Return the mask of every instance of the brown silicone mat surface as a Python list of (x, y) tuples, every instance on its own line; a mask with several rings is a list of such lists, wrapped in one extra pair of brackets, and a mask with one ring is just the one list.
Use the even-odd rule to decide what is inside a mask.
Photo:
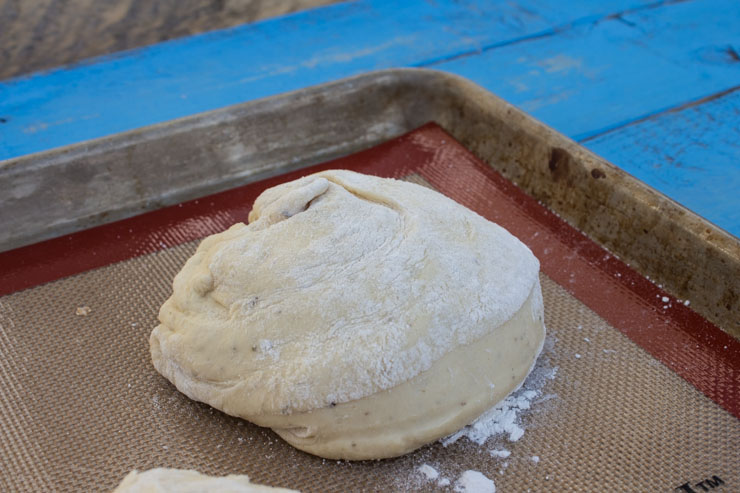
[[(464, 438), (447, 446), (437, 442), (398, 459), (362, 462), (327, 461), (295, 450), (272, 433), (188, 399), (154, 371), (149, 359), (148, 336), (155, 324), (158, 309), (171, 292), (171, 280), (198, 243), (191, 241), (3, 296), (0, 305), (0, 491), (110, 491), (130, 470), (157, 467), (192, 468), (211, 475), (247, 474), (256, 482), (308, 491), (452, 491), (463, 470), (476, 470), (494, 480), (498, 491), (674, 491), (684, 483), (701, 492), (697, 484), (711, 477), (722, 482), (713, 491), (740, 491), (740, 421), (605, 320), (545, 274), (541, 274), (548, 334), (546, 345), (535, 370), (519, 392), (536, 391), (530, 408), (518, 410), (518, 422), (525, 432), (519, 440), (510, 443), (507, 433), (497, 434), (480, 446)], [(475, 195), (497, 186), (493, 182), (467, 183), (461, 172), (453, 195)], [(417, 471), (425, 463), (451, 482), (444, 487)], [(438, 166), (448, 166), (443, 151), (436, 159)], [(502, 458), (491, 451), (509, 450), (510, 455)], [(408, 170), (399, 167), (400, 176), (408, 176)], [(424, 182), (415, 174), (410, 180)]]
[[(529, 411), (520, 412), (526, 434), (514, 444), (501, 434), (480, 447), (464, 438), (447, 447), (437, 443), (399, 459), (357, 463), (326, 461), (295, 450), (271, 432), (189, 400), (155, 372), (148, 357), (148, 334), (155, 325), (158, 307), (170, 294), (170, 280), (197, 245), (191, 243), (4, 297), (0, 302), (2, 419), (2, 491), (102, 491), (112, 489), (129, 470), (166, 466), (195, 469), (212, 474), (246, 473), (257, 482), (309, 491), (393, 491), (435, 489), (436, 484), (425, 480), (415, 469), (426, 463), (453, 480), (470, 468), (493, 478), (499, 491), (671, 491), (680, 484), (717, 475), (729, 485), (740, 485), (737, 447), (740, 442), (740, 422), (653, 358), (546, 277), (542, 276), (549, 341), (537, 367), (546, 370), (557, 369), (553, 380), (525, 384), (522, 389), (541, 388)], [(489, 450), (510, 450), (509, 458), (491, 457)], [(89, 315), (77, 315), (77, 307), (89, 306)]]

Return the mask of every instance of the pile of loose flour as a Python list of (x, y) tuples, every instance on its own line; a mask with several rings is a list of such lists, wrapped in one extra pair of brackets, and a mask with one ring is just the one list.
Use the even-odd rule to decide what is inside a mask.
[[(452, 435), (441, 440), (442, 445), (447, 447), (464, 439), (486, 449), (491, 457), (503, 461), (500, 473), (508, 466), (508, 460), (512, 455), (512, 451), (500, 446), (501, 440), (490, 440), (499, 437), (511, 443), (519, 441), (526, 431), (521, 420), (533, 408), (558, 396), (544, 392), (547, 383), (553, 380), (558, 372), (558, 367), (551, 366), (547, 355), (553, 351), (555, 340), (554, 336), (548, 333), (543, 351), (535, 367), (521, 387), (469, 425)], [(409, 483), (404, 485), (404, 489), (413, 489), (412, 482), (414, 487), (429, 486), (433, 485), (443, 490), (454, 491), (459, 493), (482, 492), (494, 493), (496, 489), (494, 481), (479, 471), (467, 470), (461, 473), (445, 472), (452, 469), (444, 464), (434, 464), (424, 463), (415, 467), (412, 477), (408, 478)], [(538, 455), (526, 457), (536, 464), (541, 460)]]

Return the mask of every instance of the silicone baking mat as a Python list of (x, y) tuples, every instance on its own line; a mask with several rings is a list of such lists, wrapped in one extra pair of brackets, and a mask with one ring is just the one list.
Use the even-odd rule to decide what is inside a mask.
[[(496, 483), (499, 491), (740, 491), (740, 344), (667, 293), (583, 236), (478, 160), (440, 128), (432, 123), (404, 136), (344, 158), (140, 216), (0, 254), (0, 491), (110, 491), (129, 470), (157, 467), (193, 468), (208, 474), (247, 474), (256, 482), (308, 491), (452, 491), (464, 471), (477, 471)], [(402, 178), (432, 187), (507, 228), (530, 246), (540, 260), (548, 335), (545, 348), (532, 375), (499, 416), (492, 437), (480, 444), (463, 437), (453, 443), (435, 443), (398, 459), (358, 462), (328, 461), (294, 450), (271, 432), (187, 399), (155, 372), (149, 360), (148, 337), (162, 302), (170, 295), (172, 278), (196, 247), (199, 238), (245, 220), (253, 201), (264, 188), (322, 169), (345, 168), (378, 175)]]

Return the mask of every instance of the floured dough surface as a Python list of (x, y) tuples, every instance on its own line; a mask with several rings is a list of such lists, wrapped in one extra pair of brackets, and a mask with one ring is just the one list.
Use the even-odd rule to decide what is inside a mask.
[[(541, 295), (538, 280), (539, 263), (526, 246), (503, 229), (436, 192), (414, 184), (338, 170), (319, 173), (266, 190), (255, 202), (248, 225), (236, 224), (226, 231), (206, 238), (175, 279), (172, 297), (160, 308), (160, 324), (152, 333), (150, 341), (154, 367), (188, 396), (224, 411), (274, 429), (294, 445), (325, 457), (375, 458), (399, 455), (453, 431), (471, 421), (522, 382), (538, 355), (544, 336)], [(468, 370), (477, 374), (470, 385), (440, 377), (446, 383), (429, 387), (429, 376), (450, 371), (439, 363), (458, 355), (457, 365), (474, 360), (479, 362)], [(424, 400), (428, 413), (412, 418), (402, 412), (372, 423), (373, 406), (418, 409), (419, 381), (435, 398)], [(463, 394), (454, 406), (442, 398), (453, 386)], [(482, 353), (480, 360), (468, 357), (477, 351)]]
[(204, 493), (208, 492), (231, 493), (297, 493), (295, 490), (252, 484), (247, 475), (231, 475), (223, 477), (216, 477), (204, 475), (196, 471), (176, 469), (157, 468), (143, 472), (133, 471), (127, 475), (113, 493)]

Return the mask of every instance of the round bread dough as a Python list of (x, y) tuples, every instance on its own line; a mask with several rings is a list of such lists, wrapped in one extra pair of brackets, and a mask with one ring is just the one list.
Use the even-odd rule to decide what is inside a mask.
[(247, 225), (241, 223), (205, 239), (174, 280), (172, 297), (163, 304), (150, 343), (153, 366), (187, 396), (275, 431), (296, 448), (327, 458), (374, 459), (401, 455), (451, 433), (476, 419), (522, 383), (534, 364), (544, 341), (543, 306), (538, 274), (540, 264), (528, 248), (507, 231), (439, 193), (411, 183), (339, 170), (321, 172), (265, 190), (256, 200)]
[(143, 472), (133, 471), (127, 475), (113, 493), (199, 493), (208, 492), (231, 493), (299, 493), (295, 490), (252, 484), (247, 475), (230, 475), (223, 477), (215, 477), (202, 474), (196, 471), (179, 469), (157, 468)]

